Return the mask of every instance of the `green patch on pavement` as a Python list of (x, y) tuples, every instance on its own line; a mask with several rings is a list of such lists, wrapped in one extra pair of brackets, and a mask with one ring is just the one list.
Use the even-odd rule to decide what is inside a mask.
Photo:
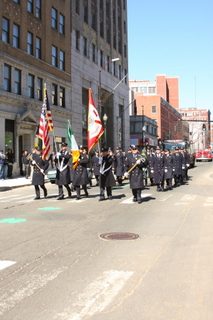
[(25, 219), (21, 219), (10, 218), (6, 219), (0, 220), (0, 223), (11, 223), (9, 224), (15, 223), (19, 223), (24, 222), (27, 220)]
[(38, 210), (59, 210), (62, 208), (54, 207), (46, 207), (42, 208), (38, 208)]

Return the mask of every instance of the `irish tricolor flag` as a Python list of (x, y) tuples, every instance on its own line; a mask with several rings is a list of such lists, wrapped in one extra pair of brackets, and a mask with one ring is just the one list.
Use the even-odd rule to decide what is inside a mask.
[(78, 159), (80, 155), (80, 152), (76, 141), (72, 130), (71, 127), (70, 121), (68, 119), (67, 128), (67, 135), (68, 143), (71, 149), (72, 153), (72, 163), (75, 163)]

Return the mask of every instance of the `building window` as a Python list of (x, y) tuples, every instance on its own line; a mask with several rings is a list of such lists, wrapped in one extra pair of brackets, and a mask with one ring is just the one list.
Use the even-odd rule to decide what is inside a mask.
[(20, 27), (18, 25), (14, 24), (13, 25), (13, 46), (17, 48), (21, 47), (20, 46)]
[(83, 51), (85, 56), (87, 56), (87, 38), (84, 37), (83, 40)]
[(92, 45), (92, 52), (93, 62), (96, 62), (96, 47), (93, 43)]
[(2, 22), (2, 41), (7, 42), (5, 43), (9, 43), (9, 20), (3, 17)]
[(156, 114), (156, 106), (152, 106), (151, 108), (151, 112), (152, 114)]
[(60, 56), (59, 54), (60, 60), (59, 68), (62, 70), (65, 70), (65, 52), (64, 52), (60, 50)]
[(128, 46), (124, 45), (124, 57), (127, 58), (127, 47)]
[(59, 31), (61, 34), (65, 34), (65, 19), (64, 15), (60, 14), (59, 19)]
[(37, 78), (37, 99), (40, 101), (44, 100), (43, 99), (42, 90), (43, 84), (43, 80), (41, 78)]
[(76, 50), (80, 51), (78, 50), (81, 50), (79, 48), (80, 36), (80, 32), (76, 30)]
[(20, 0), (13, 0), (15, 3), (20, 4)]
[(4, 90), (10, 92), (11, 92), (11, 67), (7, 65), (4, 65)]
[(27, 8), (28, 12), (33, 13), (33, 0), (28, 0), (27, 3)]
[(28, 77), (28, 97), (33, 98), (34, 98), (34, 75), (29, 74)]
[(14, 133), (15, 131), (14, 129), (15, 125), (14, 127), (15, 121), (13, 120), (5, 119), (5, 150), (11, 149), (14, 150), (15, 140)]
[(148, 93), (155, 93), (155, 87), (149, 87), (148, 89)]
[(36, 0), (36, 17), (39, 19), (41, 19), (41, 0)]
[(56, 84), (52, 84), (52, 103), (53, 105), (57, 105), (57, 85)]
[(125, 84), (127, 84), (127, 69), (125, 69), (125, 77), (126, 75), (125, 80)]
[(31, 55), (33, 55), (33, 34), (30, 32), (28, 32), (27, 35), (27, 53)]
[(17, 69), (15, 69), (14, 72), (14, 93), (20, 95), (21, 95), (21, 71)]
[(61, 87), (60, 88), (60, 107), (66, 108), (65, 107), (65, 88)]
[(41, 39), (38, 37), (36, 37), (36, 58), (41, 59)]
[(76, 12), (79, 16), (80, 13), (80, 7), (79, 0), (76, 0), (76, 7), (75, 5)]
[(97, 2), (96, 0), (92, 0), (91, 3), (91, 25), (92, 27), (96, 32), (97, 28), (97, 14), (96, 16), (97, 10), (97, 6), (96, 2)]
[(88, 23), (88, 0), (83, 0), (83, 18), (84, 22)]
[(100, 54), (100, 66), (103, 67), (104, 65), (104, 61), (103, 52), (101, 49)]
[(121, 65), (119, 65), (119, 78), (121, 81), (122, 77), (122, 72)]
[(56, 67), (57, 67), (57, 48), (54, 46), (52, 46), (52, 65)]
[(103, 39), (104, 37), (104, 24), (102, 20), (100, 23), (100, 35)]
[(145, 95), (147, 92), (147, 87), (139, 87), (139, 92), (143, 92)]
[(126, 34), (126, 21), (124, 21), (124, 34)]
[(53, 8), (52, 9), (52, 28), (57, 29), (57, 10)]

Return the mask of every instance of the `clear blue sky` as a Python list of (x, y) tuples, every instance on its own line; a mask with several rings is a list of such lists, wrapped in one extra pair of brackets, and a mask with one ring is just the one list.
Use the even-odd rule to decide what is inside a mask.
[(213, 119), (213, 14), (213, 0), (154, 0), (150, 1), (138, 0), (127, 0), (128, 6), (128, 37), (129, 79), (154, 81), (156, 74), (165, 74), (168, 76), (179, 76), (179, 88), (180, 108), (196, 107), (199, 109), (209, 109), (211, 112), (211, 119)]

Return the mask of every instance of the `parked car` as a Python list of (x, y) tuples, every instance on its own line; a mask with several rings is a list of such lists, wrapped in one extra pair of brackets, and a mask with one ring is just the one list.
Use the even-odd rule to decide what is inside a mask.
[(208, 150), (200, 150), (196, 153), (195, 157), (197, 162), (206, 161), (212, 161), (213, 157), (212, 153)]
[(50, 181), (53, 185), (54, 184), (56, 179), (56, 168), (52, 168), (54, 169), (49, 169), (47, 173), (47, 177)]

